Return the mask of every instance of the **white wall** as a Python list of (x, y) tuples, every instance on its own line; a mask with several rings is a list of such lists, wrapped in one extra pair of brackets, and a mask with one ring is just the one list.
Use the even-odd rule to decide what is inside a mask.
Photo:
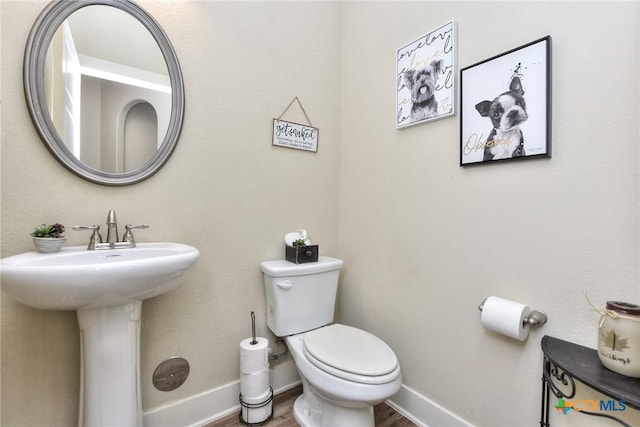
[[(614, 298), (639, 303), (638, 164), (639, 118), (639, 2), (346, 2), (343, 8), (341, 111), (340, 254), (345, 261), (340, 297), (340, 320), (374, 331), (397, 351), (407, 386), (478, 426), (530, 426), (539, 422), (542, 357), (539, 340), (546, 334), (595, 348), (598, 315), (589, 309), (583, 291), (598, 305)], [(458, 66), (465, 67), (547, 35), (552, 35), (553, 158), (459, 168), (459, 116), (400, 130), (395, 130), (395, 50), (453, 18), (458, 26)], [(548, 312), (549, 322), (522, 343), (486, 331), (480, 324), (479, 302), (491, 294), (524, 302)], [(606, 425), (610, 422), (572, 414), (565, 417), (553, 410), (552, 425), (566, 423)], [(635, 425), (640, 423), (638, 411), (634, 411)]]
[[(150, 180), (127, 188), (106, 188), (83, 181), (61, 168), (40, 142), (28, 116), (22, 93), (22, 56), (29, 28), (46, 1), (1, 1), (2, 29), (2, 257), (32, 249), (28, 234), (41, 222), (59, 221), (68, 225), (104, 222), (108, 209), (116, 209), (120, 223), (149, 223), (153, 227), (137, 235), (139, 241), (174, 240), (199, 247), (203, 257), (182, 288), (143, 304), (142, 341), (142, 385), (145, 410), (228, 383), (238, 378), (238, 342), (249, 334), (249, 312), (256, 310), (260, 335), (267, 335), (264, 319), (264, 294), (257, 262), (282, 256), (282, 235), (305, 226), (324, 253), (340, 255), (346, 261), (339, 302), (339, 320), (371, 330), (389, 342), (399, 355), (406, 385), (474, 424), (482, 426), (534, 425), (538, 421), (541, 357), (538, 341), (545, 333), (594, 347), (597, 315), (589, 310), (581, 291), (586, 290), (597, 304), (612, 298), (638, 302), (638, 280), (638, 3), (634, 3), (276, 2), (145, 1), (141, 3), (164, 27), (181, 61), (186, 87), (186, 116), (180, 143), (168, 164)], [(395, 49), (450, 19), (458, 23), (458, 64), (463, 67), (548, 34), (553, 36), (553, 159), (459, 168), (458, 164), (458, 116), (398, 131), (394, 127)], [(31, 310), (2, 293), (2, 426), (70, 426), (76, 422), (79, 375), (78, 333), (74, 313)], [(551, 321), (522, 344), (491, 334), (480, 327), (477, 306), (490, 293), (520, 300), (547, 311)], [(298, 95), (315, 126), (321, 128), (318, 154), (271, 147), (270, 125), (294, 97)], [(162, 393), (151, 387), (151, 374), (159, 362), (173, 355), (188, 358), (192, 368), (188, 381), (174, 392)], [(68, 232), (72, 244), (84, 244), (89, 236)], [(576, 419), (553, 414), (554, 426)], [(290, 121), (305, 121), (300, 111), (293, 111)]]
[[(266, 335), (264, 294), (259, 261), (284, 257), (283, 236), (305, 226), (325, 254), (338, 253), (339, 79), (339, 3), (272, 3), (184, 1), (140, 2), (163, 27), (172, 42), (181, 63), (185, 83), (186, 113), (180, 141), (170, 160), (160, 172), (143, 183), (124, 188), (101, 187), (76, 178), (54, 160), (39, 139), (27, 112), (22, 87), (22, 58), (30, 26), (48, 1), (1, 1), (2, 29), (2, 257), (31, 250), (30, 231), (42, 222), (60, 221), (70, 229), (73, 224), (104, 224), (108, 209), (115, 209), (121, 226), (127, 223), (148, 223), (151, 227), (135, 235), (138, 241), (168, 240), (188, 243), (200, 249), (202, 256), (196, 268), (179, 289), (142, 305), (142, 382), (144, 410), (238, 380), (239, 342), (251, 334), (250, 311), (256, 311), (259, 335)], [(68, 426), (76, 424), (78, 403), (79, 341), (75, 313), (32, 310), (2, 294), (2, 426)], [(272, 122), (297, 95), (314, 125), (321, 129), (318, 153), (271, 146)], [(192, 365), (188, 381), (174, 392), (159, 392), (152, 386), (151, 376), (158, 363), (172, 356), (184, 356)], [(87, 244), (88, 234), (67, 231), (71, 245)], [(295, 105), (282, 119), (305, 123), (304, 115)]]

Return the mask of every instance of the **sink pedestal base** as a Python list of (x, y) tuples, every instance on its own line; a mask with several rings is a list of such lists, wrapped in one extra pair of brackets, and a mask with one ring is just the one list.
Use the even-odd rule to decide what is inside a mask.
[(76, 310), (80, 329), (81, 349), (81, 387), (80, 392), (79, 427), (119, 426), (126, 427), (142, 427), (142, 420), (139, 360), (141, 301), (124, 305), (104, 308)]

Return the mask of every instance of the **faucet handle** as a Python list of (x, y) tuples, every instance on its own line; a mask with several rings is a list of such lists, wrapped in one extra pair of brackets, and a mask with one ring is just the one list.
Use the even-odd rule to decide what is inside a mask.
[(89, 243), (86, 250), (95, 250), (96, 238), (98, 239), (98, 243), (102, 243), (102, 237), (99, 232), (100, 226), (98, 225), (85, 226), (81, 225), (77, 225), (72, 227), (73, 230), (77, 231), (92, 230), (92, 234), (91, 234)]
[(132, 232), (130, 231), (133, 229), (145, 229), (149, 228), (149, 225), (144, 224), (140, 225), (136, 225), (126, 224), (125, 227), (125, 232), (123, 236), (123, 242), (126, 242), (130, 244), (130, 247), (135, 247), (136, 245), (134, 237)]

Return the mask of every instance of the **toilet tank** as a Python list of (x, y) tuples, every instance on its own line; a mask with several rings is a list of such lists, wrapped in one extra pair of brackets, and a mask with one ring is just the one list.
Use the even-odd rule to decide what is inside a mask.
[(320, 256), (318, 262), (297, 264), (285, 260), (265, 261), (260, 264), (263, 275), (266, 293), (267, 315), (267, 324), (270, 330), (278, 337), (291, 335), (307, 331), (332, 323), (333, 321), (339, 275), (339, 271), (343, 264), (342, 260), (328, 257)]

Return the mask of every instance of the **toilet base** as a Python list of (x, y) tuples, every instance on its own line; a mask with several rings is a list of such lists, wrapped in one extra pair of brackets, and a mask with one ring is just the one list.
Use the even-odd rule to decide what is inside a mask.
[(293, 409), (294, 418), (303, 427), (333, 427), (338, 426), (361, 427), (375, 427), (373, 406), (350, 408), (339, 406), (325, 400), (317, 400), (315, 396), (311, 396), (312, 402), (308, 402), (309, 393), (304, 393), (296, 399)]

